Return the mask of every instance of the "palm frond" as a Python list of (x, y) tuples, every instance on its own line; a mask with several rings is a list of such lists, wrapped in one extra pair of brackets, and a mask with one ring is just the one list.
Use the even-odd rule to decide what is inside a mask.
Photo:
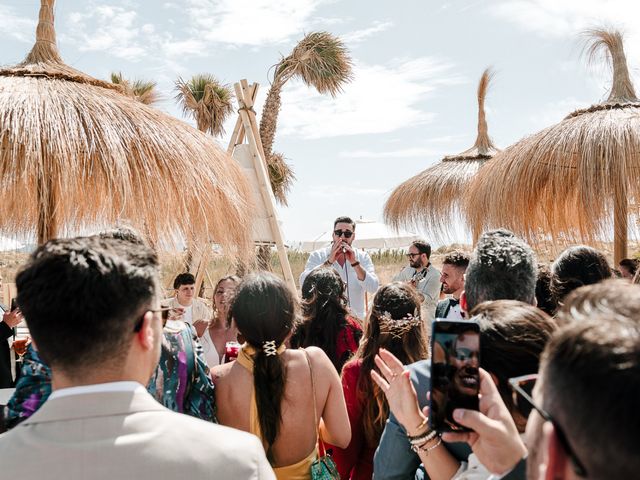
[(300, 78), (304, 83), (317, 89), (319, 93), (323, 94), (327, 93), (334, 97), (343, 89), (344, 84), (352, 80), (352, 62), (347, 48), (339, 38), (327, 32), (312, 32), (304, 37), (296, 46), (290, 55), (282, 60), (276, 68), (275, 79), (281, 78), (285, 81), (292, 77)]
[(231, 87), (218, 81), (215, 76), (208, 74), (198, 74), (185, 81), (180, 77), (176, 82), (176, 100), (181, 107), (184, 115), (193, 117), (196, 122), (198, 129), (216, 136), (224, 133), (223, 124), (233, 111), (233, 100), (234, 96)]
[(295, 179), (295, 175), (292, 169), (286, 160), (283, 154), (274, 151), (267, 159), (267, 168), (269, 175), (271, 186), (277, 201), (281, 204), (285, 206), (287, 205), (287, 195)]

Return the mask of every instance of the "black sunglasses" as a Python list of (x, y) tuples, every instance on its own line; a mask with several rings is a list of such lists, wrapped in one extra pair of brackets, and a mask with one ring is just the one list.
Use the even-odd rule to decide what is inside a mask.
[(422, 254), (420, 253), (410, 253), (406, 254), (407, 257), (411, 259), (417, 256), (419, 256)]
[(141, 330), (146, 312), (161, 313), (162, 321), (162, 325), (164, 329), (168, 319), (170, 311), (176, 309), (173, 307), (164, 306), (158, 309), (152, 309), (145, 311), (145, 312), (135, 325), (133, 330), (136, 334)]
[[(539, 374), (532, 374), (523, 376), (511, 378), (508, 380), (511, 387), (514, 390), (513, 397), (514, 404), (523, 415), (527, 418), (532, 409), (536, 410), (544, 420), (550, 422), (554, 427), (558, 439), (565, 451), (572, 461), (574, 470), (577, 475), (586, 478), (587, 474), (586, 469), (571, 447), (564, 432), (550, 414), (535, 403), (532, 397), (533, 389)], [(523, 405), (519, 398), (524, 399), (526, 403)]]
[(334, 230), (334, 232), (333, 233), (338, 237), (344, 236), (345, 238), (349, 238), (353, 235), (353, 231), (347, 230)]

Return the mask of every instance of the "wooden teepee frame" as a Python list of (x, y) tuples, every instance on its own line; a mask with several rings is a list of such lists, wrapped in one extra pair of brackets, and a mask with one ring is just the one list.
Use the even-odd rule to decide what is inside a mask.
[[(296, 292), (296, 286), (286, 251), (275, 205), (275, 197), (271, 185), (266, 167), (266, 159), (260, 137), (256, 119), (256, 114), (253, 108), (259, 87), (258, 83), (249, 84), (245, 78), (234, 84), (236, 96), (239, 105), (238, 116), (228, 147), (227, 153), (232, 156), (235, 150), (239, 145), (248, 144), (253, 161), (253, 165), (258, 181), (260, 198), (256, 201), (262, 201), (267, 211), (271, 236), (277, 249), (280, 262), (285, 280), (292, 290)], [(205, 274), (205, 265), (209, 261), (205, 252), (200, 260), (196, 276), (196, 290), (197, 292)]]

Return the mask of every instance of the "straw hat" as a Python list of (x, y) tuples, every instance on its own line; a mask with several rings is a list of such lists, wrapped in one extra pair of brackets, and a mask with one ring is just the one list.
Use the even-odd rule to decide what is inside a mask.
[(478, 87), (478, 134), (473, 147), (461, 153), (444, 157), (442, 161), (414, 176), (394, 189), (384, 207), (385, 222), (396, 228), (402, 228), (425, 230), (429, 232), (437, 239), (444, 239), (451, 233), (454, 220), (459, 217), (459, 203), (467, 187), (469, 180), (477, 173), (479, 168), (498, 151), (489, 137), (484, 107), (485, 98), (493, 73), (487, 68), (482, 74)]
[(93, 78), (63, 63), (57, 49), (53, 18), (53, 0), (42, 0), (34, 47), (23, 62), (13, 67), (0, 69), (0, 211), (2, 230), (24, 233), (36, 231), (39, 243), (62, 234), (64, 228), (71, 230), (95, 224), (112, 224), (122, 219), (148, 233), (152, 240), (181, 233), (185, 238), (200, 241), (212, 240), (224, 246), (247, 252), (250, 248), (250, 190), (240, 167), (218, 147), (213, 139), (182, 122), (123, 94), (120, 86)]
[(555, 240), (588, 242), (606, 235), (615, 227), (615, 262), (626, 256), (628, 201), (640, 198), (640, 184), (637, 180), (640, 164), (640, 105), (629, 77), (621, 34), (617, 31), (595, 30), (589, 32), (591, 43), (589, 50), (591, 56), (603, 50), (610, 61), (613, 72), (613, 85), (606, 101), (572, 113), (559, 123), (517, 142), (487, 162), (471, 184), (465, 200), (468, 218), (478, 230), (491, 226), (505, 226), (535, 242), (550, 233)]

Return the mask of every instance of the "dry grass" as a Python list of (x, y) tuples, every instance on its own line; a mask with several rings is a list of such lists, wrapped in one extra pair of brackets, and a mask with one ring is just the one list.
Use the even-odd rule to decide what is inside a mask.
[(460, 219), (460, 204), (470, 179), (475, 175), (486, 160), (491, 158), (497, 151), (489, 136), (485, 113), (484, 103), (491, 79), (493, 75), (490, 69), (485, 69), (479, 82), (477, 95), (478, 107), (478, 133), (474, 145), (469, 149), (459, 154), (445, 157), (441, 162), (427, 169), (398, 186), (391, 194), (384, 207), (385, 221), (397, 228), (417, 229), (428, 232), (434, 240), (443, 241), (451, 238), (456, 219)]
[(36, 227), (39, 242), (64, 234), (64, 226), (111, 225), (123, 220), (149, 235), (152, 240), (174, 234), (203, 241), (213, 240), (229, 247), (228, 252), (246, 252), (250, 250), (251, 193), (241, 168), (225, 153), (221, 151), (214, 140), (182, 122), (120, 93), (121, 87), (89, 77), (64, 65), (57, 52), (53, 27), (53, 1), (43, 1), (35, 46), (23, 64), (0, 70), (0, 188), (3, 194), (0, 210), (3, 231), (20, 234), (30, 232)]
[(120, 85), (123, 89), (123, 93), (133, 98), (137, 101), (146, 105), (154, 105), (160, 100), (160, 96), (157, 91), (157, 83), (152, 81), (147, 81), (139, 79), (131, 80), (126, 79), (121, 72), (113, 72), (111, 75), (111, 82), (115, 84)]

